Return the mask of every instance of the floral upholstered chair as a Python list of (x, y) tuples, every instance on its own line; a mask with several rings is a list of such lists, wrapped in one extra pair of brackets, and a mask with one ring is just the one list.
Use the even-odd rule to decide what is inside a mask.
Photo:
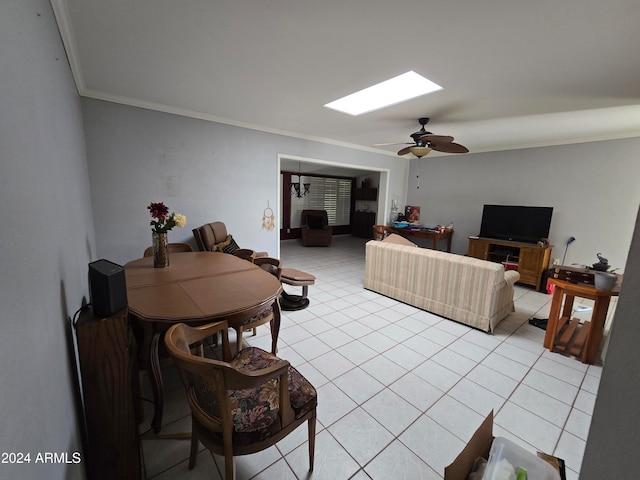
[[(223, 321), (199, 327), (190, 327), (185, 324), (174, 325), (166, 332), (165, 341), (168, 351), (186, 380), (187, 396), (192, 415), (192, 434), (189, 470), (195, 466), (199, 442), (214, 453), (225, 457), (225, 480), (235, 479), (234, 457), (261, 451), (273, 445), (307, 421), (308, 426), (310, 471), (313, 470), (315, 439), (317, 395), (315, 388), (287, 361), (256, 347), (246, 348), (231, 357), (228, 338), (227, 323)], [(199, 344), (204, 338), (216, 335), (222, 333), (222, 361), (207, 358), (192, 353), (191, 346)]]

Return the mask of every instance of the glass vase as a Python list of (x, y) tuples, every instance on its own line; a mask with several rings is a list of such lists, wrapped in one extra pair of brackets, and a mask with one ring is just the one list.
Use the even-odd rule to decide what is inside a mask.
[(153, 250), (154, 268), (164, 268), (169, 266), (169, 259), (168, 238), (167, 233), (162, 233), (152, 232), (153, 246)]

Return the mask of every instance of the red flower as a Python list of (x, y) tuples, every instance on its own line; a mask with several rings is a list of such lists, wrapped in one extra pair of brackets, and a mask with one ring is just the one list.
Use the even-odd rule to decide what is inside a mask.
[(152, 203), (147, 207), (150, 211), (152, 218), (163, 219), (167, 219), (169, 215), (169, 209), (161, 201), (160, 203)]
[(152, 203), (147, 207), (152, 217), (152, 219), (149, 224), (153, 227), (152, 230), (157, 233), (166, 233), (176, 226), (183, 227), (186, 225), (186, 218), (183, 214), (170, 213), (168, 208), (164, 203), (161, 202), (157, 203)]

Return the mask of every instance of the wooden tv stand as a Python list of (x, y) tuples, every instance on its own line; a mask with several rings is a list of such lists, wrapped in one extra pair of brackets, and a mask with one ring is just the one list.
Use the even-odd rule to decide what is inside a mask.
[(479, 237), (469, 237), (468, 252), (468, 256), (476, 258), (506, 264), (517, 264), (517, 269), (520, 274), (520, 278), (519, 283), (527, 284), (534, 286), (539, 292), (543, 273), (549, 268), (552, 246), (546, 247), (539, 247), (533, 244), (499, 240)]

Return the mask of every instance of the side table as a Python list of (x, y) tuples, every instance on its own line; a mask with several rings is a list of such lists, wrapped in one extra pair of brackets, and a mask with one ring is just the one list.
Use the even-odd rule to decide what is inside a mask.
[[(611, 291), (597, 289), (591, 285), (574, 284), (566, 281), (550, 278), (549, 283), (555, 285), (544, 342), (544, 347), (552, 351), (567, 353), (580, 358), (583, 363), (592, 364), (596, 361), (599, 347), (603, 336), (604, 326), (611, 298), (619, 295), (622, 277), (618, 275), (618, 281)], [(594, 301), (594, 305), (591, 320), (581, 325), (577, 319), (571, 317), (575, 297), (586, 298)]]

